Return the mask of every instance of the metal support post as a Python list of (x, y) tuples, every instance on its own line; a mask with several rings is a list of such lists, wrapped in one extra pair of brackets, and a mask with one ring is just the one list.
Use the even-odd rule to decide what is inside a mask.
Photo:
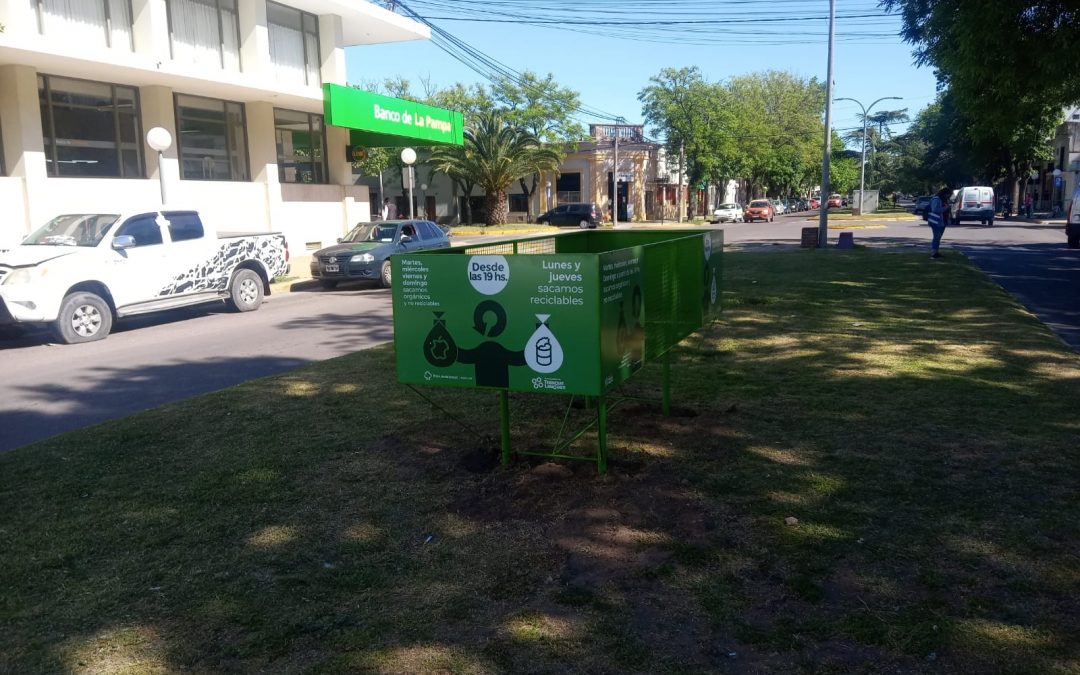
[(606, 473), (607, 467), (607, 448), (606, 429), (607, 407), (607, 401), (605, 396), (601, 395), (598, 399), (598, 411), (597, 415), (598, 425), (598, 448), (597, 463), (598, 473), (602, 474)]
[(501, 464), (506, 467), (509, 463), (510, 457), (510, 428), (509, 415), (508, 392), (504, 389), (500, 394), (501, 442)]
[(664, 353), (662, 364), (662, 412), (665, 417), (670, 416), (670, 349)]
[(408, 169), (409, 173), (408, 204), (409, 202), (409, 219), (411, 220), (415, 218), (414, 212), (413, 195), (413, 189), (415, 181), (415, 176), (413, 166), (409, 165)]
[(818, 248), (827, 248), (828, 232), (828, 197), (830, 186), (831, 135), (832, 131), (831, 116), (833, 69), (833, 50), (835, 38), (835, 0), (829, 1), (828, 48), (825, 118), (824, 122), (825, 132), (823, 153), (822, 182), (820, 189), (821, 200), (820, 204), (818, 238)]

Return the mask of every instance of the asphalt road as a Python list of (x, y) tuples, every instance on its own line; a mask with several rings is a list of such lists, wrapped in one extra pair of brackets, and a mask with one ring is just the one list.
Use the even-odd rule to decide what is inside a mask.
[(271, 295), (257, 312), (234, 314), (220, 304), (120, 320), (107, 340), (68, 346), (49, 344), (47, 334), (35, 333), (16, 339), (0, 339), (0, 369), (6, 382), (0, 394), (0, 452), (68, 431), (261, 377), (287, 371), (307, 363), (350, 353), (392, 340), (390, 291), (367, 286), (345, 285), (334, 291), (315, 290)]
[[(120, 321), (106, 341), (70, 346), (51, 345), (41, 333), (12, 340), (0, 333), (0, 369), (6, 385), (0, 391), (0, 451), (259, 377), (285, 372), (306, 363), (351, 353), (392, 339), (390, 291), (363, 285), (345, 285), (334, 291), (314, 290), (272, 295), (258, 312), (231, 314), (222, 305), (188, 309)], [(1067, 250), (1062, 226), (999, 222), (991, 229), (968, 223), (947, 229), (943, 247), (960, 250), (1017, 297), (1070, 344), (1080, 350), (1080, 250)], [(725, 244), (749, 248), (799, 246), (802, 228), (817, 225), (812, 213), (778, 217), (774, 223), (725, 224)], [(852, 228), (856, 243), (928, 252), (929, 230), (922, 222), (883, 221)], [(829, 230), (832, 244), (843, 228)], [(926, 264), (948, 264), (928, 259)]]

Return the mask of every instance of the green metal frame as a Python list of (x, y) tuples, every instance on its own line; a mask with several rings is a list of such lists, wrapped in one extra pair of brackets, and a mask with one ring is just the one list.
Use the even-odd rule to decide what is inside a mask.
[[(722, 231), (709, 230), (710, 236), (717, 237), (716, 259), (710, 263), (708, 253), (702, 258), (702, 230), (664, 230), (590, 231), (552, 236), (543, 235), (489, 244), (456, 247), (409, 255), (547, 255), (592, 253), (599, 254), (639, 246), (643, 252), (643, 310), (644, 345), (642, 364), (659, 359), (662, 367), (661, 410), (665, 418), (671, 414), (671, 348), (716, 316), (720, 309), (716, 288), (709, 289), (710, 278), (716, 284), (721, 272)], [(593, 397), (596, 403), (596, 417), (565, 440), (561, 438), (569, 416), (569, 408), (555, 439), (551, 452), (512, 451), (508, 389), (499, 390), (501, 463), (508, 466), (512, 454), (594, 462), (600, 475), (606, 472), (608, 463), (607, 426), (609, 413), (620, 404), (635, 397), (612, 396), (611, 387), (602, 387), (598, 396), (586, 396), (586, 408), (591, 410)], [(597, 432), (597, 451), (595, 455), (577, 455), (564, 452), (595, 425)]]

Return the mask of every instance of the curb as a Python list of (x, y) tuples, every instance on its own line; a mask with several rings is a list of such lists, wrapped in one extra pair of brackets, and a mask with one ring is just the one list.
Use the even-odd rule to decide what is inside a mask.
[(271, 294), (299, 292), (317, 289), (321, 287), (320, 281), (310, 278), (279, 282), (270, 284)]

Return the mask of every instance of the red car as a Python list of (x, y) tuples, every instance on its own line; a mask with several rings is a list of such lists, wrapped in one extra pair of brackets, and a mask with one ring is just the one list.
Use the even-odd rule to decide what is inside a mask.
[(809, 208), (812, 209), (818, 209), (820, 205), (820, 201), (816, 198), (810, 198), (809, 201)]
[(841, 208), (843, 204), (842, 197), (838, 194), (831, 194), (828, 198), (827, 208)]
[(766, 199), (752, 200), (744, 212), (744, 222), (753, 222), (756, 220), (762, 220), (773, 221), (774, 217), (774, 210), (772, 204)]

